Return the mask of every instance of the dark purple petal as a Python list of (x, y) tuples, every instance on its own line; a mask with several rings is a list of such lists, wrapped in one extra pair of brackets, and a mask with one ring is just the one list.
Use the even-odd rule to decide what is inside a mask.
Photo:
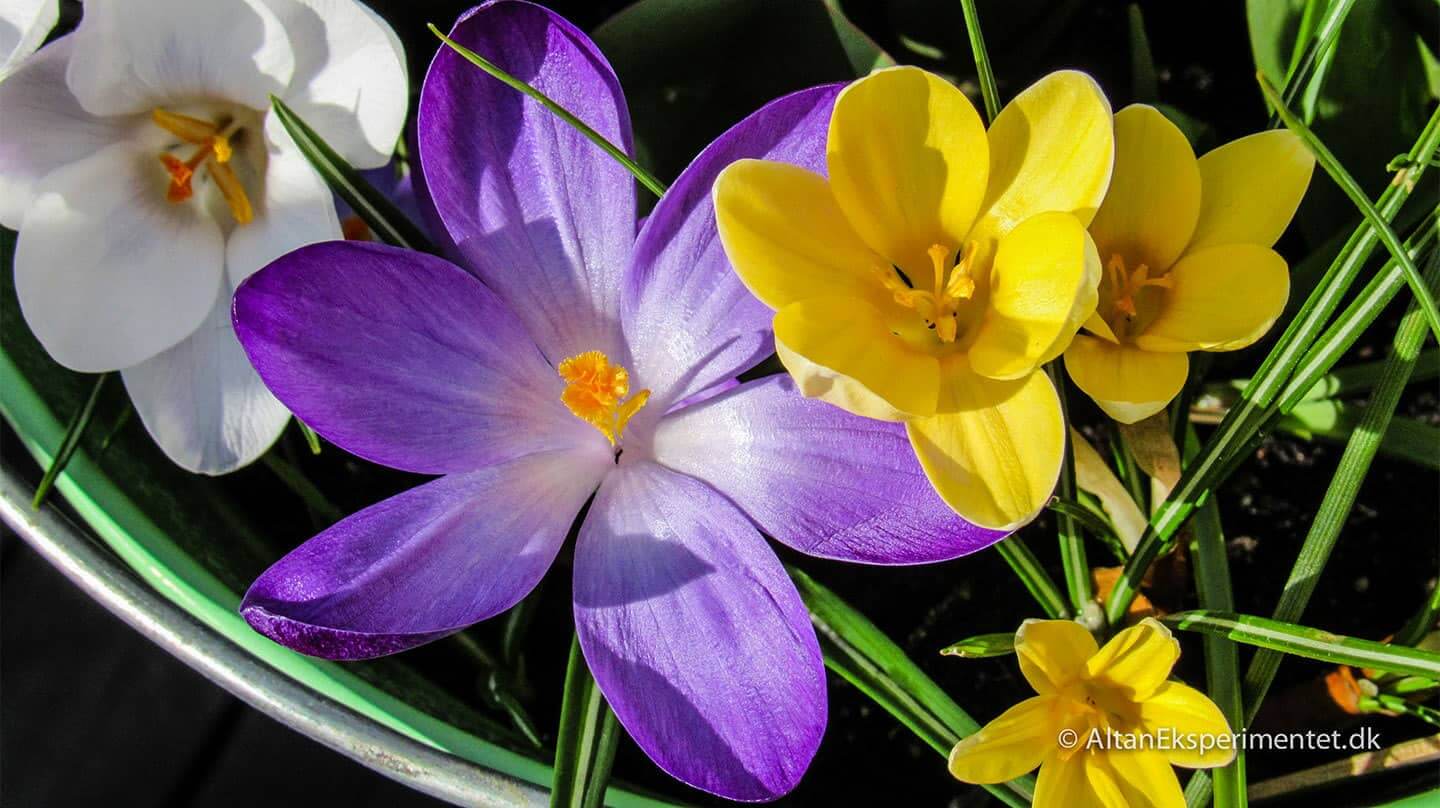
[(590, 669), (622, 725), (650, 757), (669, 774), (697, 788), (732, 799), (754, 801), (774, 799), (790, 791), (805, 772), (820, 742), (826, 719), (826, 688), (818, 643), (799, 595), (770, 548), (738, 510), (707, 485), (648, 462), (624, 463), (607, 476), (582, 527), (576, 547), (574, 594), (577, 633)]
[(437, 639), (509, 608), (525, 596), (548, 570), (575, 517), (609, 463), (607, 458), (576, 452), (549, 452), (516, 459), (479, 471), (442, 477), (379, 503), (349, 517), (311, 539), (270, 567), (249, 589), (241, 606), (242, 615), (257, 631), (299, 652), (331, 659), (362, 659), (390, 654)]
[[(489, 76), (448, 47), (441, 47), (425, 79), (419, 107), (419, 159), (424, 183), (443, 226), (470, 268), (513, 307), (552, 364), (587, 350), (600, 350), (621, 357), (617, 313), (620, 283), (635, 231), (634, 180), (626, 170), (573, 128), (534, 101)], [(460, 18), (450, 37), (552, 98), (602, 135), (628, 151), (631, 144), (630, 122), (620, 86), (607, 62), (584, 33), (548, 10), (528, 3), (507, 0), (482, 5)]]
[(624, 292), (622, 316), (635, 367), (630, 370), (653, 394), (652, 401), (668, 404), (745, 370), (773, 351), (771, 332), (772, 311), (752, 296), (735, 275), (717, 236), (711, 193), (714, 179), (725, 166), (742, 158), (759, 158), (792, 163), (824, 174), (825, 146), (831, 110), (842, 85), (829, 85), (801, 91), (771, 102), (724, 133), (698, 156), (659, 202), (638, 237)]
[(654, 435), (654, 458), (665, 466), (706, 481), (740, 507), (764, 532), (800, 551), (816, 556), (874, 564), (915, 564), (947, 560), (985, 548), (1007, 535), (970, 524), (954, 513), (933, 490), (912, 451), (903, 425), (859, 417), (826, 403), (800, 395), (789, 376), (775, 376), (742, 385), (737, 389), (665, 416)]
[(375, 462), (423, 474), (468, 471), (510, 458), (542, 450), (606, 444), (597, 430), (571, 416), (559, 399), (564, 385), (502, 301), (475, 278), (442, 259), (376, 244), (332, 242), (303, 247), (280, 258), (243, 283), (236, 293), (233, 313), (237, 336), (264, 383), (298, 417), (336, 445)]

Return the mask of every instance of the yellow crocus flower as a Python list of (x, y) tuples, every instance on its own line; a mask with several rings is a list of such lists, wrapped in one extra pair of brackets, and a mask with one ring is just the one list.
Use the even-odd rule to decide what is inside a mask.
[(779, 162), (742, 160), (724, 170), (713, 187), (718, 229), (728, 256), (749, 290), (777, 312), (774, 327), (778, 354), (802, 391), (860, 415), (906, 422), (911, 443), (937, 492), (961, 517), (988, 528), (1011, 529), (1032, 519), (1048, 498), (1058, 475), (1066, 435), (1056, 392), (1038, 366), (1061, 355), (1095, 307), (1102, 265), (1086, 228), (1105, 193), (1114, 160), (1110, 104), (1092, 78), (1072, 70), (1050, 74), (1017, 96), (986, 130), (969, 99), (942, 78), (913, 67), (895, 67), (856, 81), (837, 96), (827, 134), (826, 176)]
[(1016, 651), (1022, 673), (1038, 695), (1011, 708), (951, 750), (949, 769), (958, 780), (979, 784), (1001, 783), (1040, 767), (1033, 804), (1037, 808), (1084, 808), (1088, 806), (1184, 806), (1183, 794), (1172, 766), (1207, 768), (1227, 765), (1235, 757), (1234, 740), (1223, 714), (1207, 696), (1190, 687), (1167, 679), (1180, 653), (1178, 643), (1163, 624), (1149, 618), (1119, 633), (1101, 649), (1086, 629), (1069, 620), (1028, 620), (1016, 634)]
[(1115, 168), (1110, 190), (1089, 228), (1105, 266), (1096, 312), (1065, 354), (1065, 365), (1074, 382), (1117, 422), (1132, 423), (1159, 412), (1180, 392), (1188, 375), (1188, 351), (1228, 351), (1246, 347), (1262, 337), (1282, 312), (1290, 290), (1287, 262), (1270, 248), (1288, 226), (1308, 186), (1315, 160), (1297, 137), (1285, 130), (1257, 133), (1220, 146), (1197, 160), (1182, 132), (1154, 108), (1133, 104), (1115, 115)]

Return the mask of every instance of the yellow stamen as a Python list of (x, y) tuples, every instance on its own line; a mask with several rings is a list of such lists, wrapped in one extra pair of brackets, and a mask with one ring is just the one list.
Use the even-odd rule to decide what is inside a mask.
[(611, 363), (608, 357), (601, 351), (590, 351), (562, 360), (557, 372), (567, 385), (560, 398), (573, 415), (595, 427), (615, 446), (627, 423), (647, 403), (650, 390), (642, 390), (628, 399), (629, 381), (628, 371), (622, 366)]
[(903, 285), (893, 269), (875, 268), (875, 272), (887, 290), (891, 291), (898, 304), (915, 310), (929, 326), (934, 328), (938, 339), (945, 343), (953, 343), (958, 335), (957, 313), (961, 302), (974, 296), (976, 286), (971, 271), (971, 264), (978, 245), (973, 241), (968, 243), (954, 265), (948, 266), (952, 250), (941, 244), (934, 244), (926, 251), (932, 262), (934, 283), (933, 291), (914, 290)]
[(158, 108), (152, 110), (152, 121), (184, 142), (194, 144), (200, 147), (184, 162), (168, 152), (159, 155), (159, 160), (172, 178), (166, 192), (166, 199), (173, 204), (193, 198), (193, 180), (196, 172), (203, 164), (225, 200), (237, 224), (246, 224), (254, 219), (253, 207), (238, 176), (229, 164), (235, 154), (229, 137), (237, 127), (233, 124), (223, 129), (219, 126), (204, 120)]
[(1152, 278), (1147, 264), (1140, 264), (1132, 271), (1128, 271), (1122, 255), (1114, 254), (1107, 265), (1107, 271), (1114, 293), (1112, 307), (1114, 313), (1130, 318), (1137, 316), (1135, 298), (1144, 287), (1173, 288), (1173, 279), (1164, 276)]

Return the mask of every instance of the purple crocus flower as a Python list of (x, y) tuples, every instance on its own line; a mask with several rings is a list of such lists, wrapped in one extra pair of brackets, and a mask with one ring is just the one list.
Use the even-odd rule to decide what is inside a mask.
[[(662, 199), (637, 235), (635, 183), (622, 166), (542, 108), (442, 48), (426, 78), (419, 110), (419, 174), (457, 263), (373, 244), (335, 242), (303, 248), (276, 261), (242, 285), (233, 305), (237, 335), (264, 381), (292, 411), (332, 442), (375, 463), (440, 477), (338, 522), (277, 562), (248, 591), (241, 611), (257, 630), (299, 652), (335, 659), (359, 659), (394, 653), (444, 636), (510, 608), (533, 588), (552, 563), (588, 499), (574, 555), (574, 620), (585, 659), (622, 725), (659, 767), (694, 787), (737, 800), (774, 799), (795, 787), (818, 747), (826, 719), (825, 680), (817, 639), (797, 592), (761, 533), (811, 555), (875, 564), (908, 564), (950, 559), (989, 545), (1001, 536), (959, 520), (929, 487), (900, 425), (865, 419), (800, 395), (784, 375), (736, 385), (735, 377), (772, 351), (771, 312), (740, 285), (717, 239), (710, 190), (718, 171), (740, 157), (782, 160), (823, 172), (826, 129), (838, 85), (782, 97), (741, 122), (704, 151)], [(542, 7), (506, 0), (475, 8), (456, 24), (452, 37), (548, 94), (618, 145), (631, 146), (630, 122), (618, 81), (591, 40)]]

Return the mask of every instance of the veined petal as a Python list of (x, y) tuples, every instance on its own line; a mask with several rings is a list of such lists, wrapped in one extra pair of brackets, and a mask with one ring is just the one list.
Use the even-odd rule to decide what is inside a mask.
[(884, 420), (900, 420), (907, 414), (933, 414), (939, 397), (940, 365), (934, 356), (913, 350), (903, 339), (891, 332), (881, 311), (860, 298), (826, 297), (802, 300), (779, 310), (774, 319), (776, 346), (780, 357), (804, 395), (824, 400), (856, 414)]
[(826, 722), (826, 687), (820, 650), (805, 607), (775, 555), (743, 514), (706, 484), (648, 462), (623, 463), (607, 476), (580, 531), (575, 550), (574, 593), (576, 630), (591, 672), (622, 725), (651, 759), (672, 776), (697, 788), (734, 800), (771, 800), (788, 793), (801, 778), (817, 748)]
[(1126, 344), (1117, 344), (1093, 337), (1078, 335), (1065, 354), (1065, 366), (1072, 381), (1113, 419), (1124, 424), (1135, 423), (1163, 410), (1183, 388), (1188, 375), (1188, 356), (1184, 353), (1154, 352)]
[(1201, 202), (1201, 175), (1194, 153), (1184, 134), (1157, 109), (1136, 103), (1115, 114), (1115, 165), (1108, 192), (1089, 229), (1103, 259), (1120, 253), (1131, 267), (1143, 264), (1158, 273), (1174, 264), (1191, 240), (1199, 217)]
[(730, 164), (717, 178), (715, 186), (716, 223), (728, 254), (745, 286), (769, 307), (777, 310), (802, 299), (835, 295), (860, 298), (883, 295), (884, 288), (874, 277), (877, 268), (888, 270), (888, 262), (874, 253), (858, 238), (838, 206), (825, 177), (795, 166), (767, 161), (745, 160)]
[(1001, 241), (991, 269), (988, 302), (984, 318), (968, 354), (972, 369), (981, 375), (1001, 379), (1017, 379), (1064, 352), (1080, 327), (1095, 312), (1102, 267), (1095, 247), (1080, 221), (1068, 212), (1041, 213), (1017, 225)]
[(235, 336), (230, 316), (230, 292), (228, 284), (217, 298), (210, 315), (193, 334), (175, 346), (139, 364), (122, 370), (124, 385), (146, 429), (169, 458), (187, 471), (213, 475), (225, 474), (255, 461), (277, 440), (291, 417), (289, 411), (271, 394), (252, 367)]
[(1283, 311), (1289, 292), (1289, 274), (1286, 262), (1274, 250), (1252, 244), (1229, 244), (1187, 253), (1168, 275), (1173, 285), (1163, 296), (1159, 312), (1133, 340), (1137, 346), (1151, 351), (1234, 350), (1248, 346), (1262, 337)]
[(131, 117), (101, 118), (90, 115), (83, 109), (65, 84), (65, 72), (75, 40), (72, 34), (55, 41), (21, 64), (0, 83), (0, 224), (18, 231), (26, 210), (32, 202), (37, 184), (56, 169), (92, 155), (110, 145), (128, 139), (137, 126), (137, 120)]
[(342, 239), (333, 193), (284, 130), (274, 131), (266, 126), (267, 154), (262, 196), (253, 200), (255, 219), (231, 231), (226, 246), (227, 275), (231, 284), (236, 286), (270, 262), (299, 247), (319, 242)]
[(1269, 247), (1277, 241), (1287, 227), (1306, 191), (1314, 168), (1314, 158), (1297, 137), (1286, 129), (1253, 134), (1220, 146), (1201, 157), (1198, 164), (1201, 176), (1201, 205), (1198, 222), (1187, 252), (1192, 253), (1205, 247), (1241, 243)]
[(0, 0), (0, 78), (37, 49), (57, 22), (59, 11), (59, 0)]
[(1101, 800), (1091, 785), (1087, 776), (1087, 768), (1094, 764), (1090, 763), (1091, 754), (1075, 753), (1067, 758), (1061, 756), (1057, 747), (1053, 749), (1042, 764), (1037, 780), (1032, 808), (1124, 808), (1124, 806), (1108, 805)]
[[(635, 235), (635, 187), (628, 171), (572, 127), (534, 101), (493, 78), (448, 47), (439, 48), (421, 91), (418, 118), (420, 171), (443, 226), (472, 271), (510, 305), (552, 365), (591, 349), (622, 357), (620, 327), (615, 321), (624, 273)], [(587, 36), (558, 15), (531, 3), (498, 2), (481, 5), (462, 16), (449, 36), (535, 87), (625, 151), (631, 150), (631, 130), (623, 93), (611, 68)]]
[(270, 95), (282, 95), (295, 71), (295, 55), (280, 19), (260, 0), (126, 0), (89, 3), (74, 35), (76, 44), (67, 72), (67, 83), (82, 107), (95, 116), (146, 113), (158, 106), (198, 99), (221, 99), (259, 110), (268, 109)]
[(1016, 96), (997, 116), (988, 133), (990, 157), (989, 184), (980, 215), (970, 237), (977, 240), (984, 254), (992, 254), (996, 244), (1012, 229), (1035, 214), (1051, 211), (1071, 212), (1087, 226), (1100, 205), (1109, 184), (1114, 157), (1113, 124), (1109, 103), (1095, 80), (1083, 73), (1067, 70), (1049, 74)]
[(1094, 765), (1087, 765), (1087, 774), (1092, 787), (1106, 804), (1115, 808), (1183, 808), (1186, 804), (1177, 776), (1164, 754), (1155, 749), (1109, 751), (1092, 757)]
[(912, 273), (928, 270), (932, 263), (925, 252), (935, 243), (943, 243), (952, 253), (962, 247), (985, 192), (990, 159), (983, 123), (965, 95), (940, 77), (917, 68), (901, 66), (882, 70), (851, 83), (837, 98), (829, 132), (827, 163), (834, 197), (857, 233), (875, 252)]
[(636, 241), (622, 294), (622, 323), (633, 359), (632, 371), (652, 390), (651, 415), (663, 412), (667, 405), (749, 369), (773, 351), (772, 311), (752, 295), (737, 276), (718, 236), (712, 190), (722, 169), (737, 160), (757, 158), (813, 170), (823, 168), (825, 134), (838, 86), (830, 85), (800, 91), (771, 102), (735, 125), (707, 147), (671, 186), (646, 220)]
[(254, 581), (241, 606), (241, 613), (256, 630), (293, 650), (330, 659), (352, 660), (388, 655), (437, 639), (510, 608), (530, 591), (549, 568), (574, 519), (604, 472), (564, 452), (545, 452), (510, 460), (478, 471), (441, 477), (349, 516), (289, 553)]
[(1086, 664), (1086, 676), (1090, 679), (1113, 687), (1126, 694), (1130, 701), (1140, 702), (1152, 697), (1165, 682), (1180, 653), (1179, 644), (1166, 626), (1151, 618), (1147, 618), (1139, 624), (1123, 630), (1108, 641)]
[(25, 215), (14, 258), (17, 297), (28, 325), (51, 356), (63, 365), (82, 372), (112, 371), (135, 365), (179, 343), (194, 332), (209, 315), (220, 292), (223, 273), (223, 242), (219, 226), (196, 205), (166, 203), (164, 191), (165, 174), (152, 153), (130, 143), (118, 143), (49, 174), (36, 188), (36, 195)]
[(386, 246), (357, 242), (333, 242), (300, 248), (276, 261), (244, 283), (235, 295), (234, 318), (239, 339), (264, 382), (299, 418), (335, 444), (373, 462), (421, 473), (463, 472), (536, 451), (582, 448), (601, 467), (611, 462), (607, 443), (598, 431), (570, 414), (560, 399), (565, 384), (543, 358), (511, 311), (482, 283), (442, 259)]
[(295, 70), (283, 98), (287, 104), (333, 148), (357, 168), (374, 168), (387, 163), (404, 126), (409, 91), (404, 53), (400, 41), (388, 24), (362, 3), (355, 0), (263, 0), (278, 17), (295, 50)]
[(1016, 633), (1015, 648), (1022, 674), (1034, 689), (1043, 696), (1055, 694), (1084, 673), (1086, 661), (1100, 649), (1088, 630), (1072, 620), (1048, 620), (1026, 619)]
[(784, 375), (758, 380), (666, 416), (655, 431), (653, 451), (657, 463), (707, 482), (737, 506), (766, 534), (809, 555), (875, 564), (916, 564), (950, 559), (987, 547), (1005, 534), (969, 524), (954, 514), (934, 492), (913, 454), (902, 426), (851, 414), (824, 402), (800, 396), (793, 380)]
[[(1179, 682), (1167, 681), (1159, 687), (1151, 697), (1140, 703), (1140, 720), (1146, 733), (1157, 733), (1163, 728), (1173, 733), (1211, 736), (1212, 738), (1231, 734), (1231, 729), (1225, 717), (1218, 707), (1209, 697), (1197, 690)], [(1170, 763), (1189, 768), (1210, 768), (1227, 765), (1235, 758), (1235, 748), (1213, 748), (1205, 750), (1181, 748), (1177, 744), (1165, 752)]]
[(911, 442), (932, 484), (947, 503), (968, 522), (1008, 533), (1031, 520), (1048, 501), (1059, 475), (1066, 437), (1058, 397), (1047, 375), (1037, 372), (1019, 380), (997, 381), (976, 374), (960, 363), (952, 363), (943, 371), (940, 413), (906, 422)]
[(955, 778), (968, 783), (983, 784), (1000, 783), (1019, 777), (1041, 765), (1047, 755), (1056, 748), (1056, 740), (1059, 727), (1053, 716), (1056, 706), (1054, 696), (1039, 696), (1027, 699), (1012, 707), (955, 746), (949, 756), (949, 771)]

